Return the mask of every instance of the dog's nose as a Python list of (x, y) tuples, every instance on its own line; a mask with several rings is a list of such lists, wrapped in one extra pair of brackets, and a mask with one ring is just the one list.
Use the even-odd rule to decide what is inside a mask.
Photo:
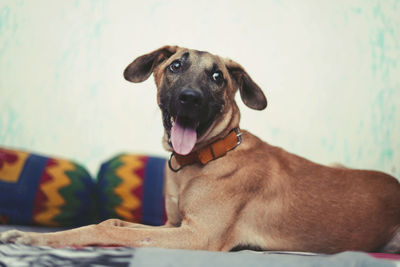
[(201, 91), (192, 89), (185, 89), (181, 91), (178, 97), (180, 103), (184, 105), (193, 106), (199, 106), (202, 104), (203, 96)]

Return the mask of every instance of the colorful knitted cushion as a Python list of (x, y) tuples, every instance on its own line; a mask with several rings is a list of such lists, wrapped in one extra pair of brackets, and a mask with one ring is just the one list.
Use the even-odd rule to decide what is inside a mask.
[(128, 221), (141, 223), (151, 225), (162, 225), (165, 221), (163, 191), (164, 173), (165, 159), (161, 158), (135, 155), (121, 154), (104, 163), (101, 167), (98, 176), (99, 206), (101, 219), (104, 220), (110, 218), (119, 218)]
[(94, 200), (95, 188), (95, 184), (87, 171), (80, 166), (70, 161), (61, 159), (46, 157), (25, 152), (0, 148), (0, 223), (19, 224), (36, 224), (50, 226), (77, 226), (91, 223), (95, 218)]

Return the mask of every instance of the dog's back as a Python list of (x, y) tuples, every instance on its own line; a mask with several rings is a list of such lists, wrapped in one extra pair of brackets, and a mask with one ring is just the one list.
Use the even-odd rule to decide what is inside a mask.
[[(246, 155), (244, 160), (252, 162), (251, 173), (263, 172), (267, 181), (264, 185), (259, 185), (265, 188), (264, 196), (270, 200), (265, 202), (264, 220), (271, 236), (283, 242), (281, 248), (278, 241), (273, 249), (285, 249), (322, 252), (329, 253), (346, 250), (354, 250), (375, 251), (388, 242), (400, 226), (400, 183), (394, 178), (382, 172), (329, 167), (317, 164), (279, 148), (268, 145), (249, 133), (244, 133), (243, 140), (250, 139), (251, 145), (247, 148), (252, 150), (252, 155)], [(253, 182), (254, 176), (248, 175), (249, 183)], [(273, 190), (280, 190), (278, 194)], [(270, 198), (275, 195), (276, 199)], [(253, 165), (258, 163), (258, 167)], [(274, 208), (279, 205), (279, 209)]]

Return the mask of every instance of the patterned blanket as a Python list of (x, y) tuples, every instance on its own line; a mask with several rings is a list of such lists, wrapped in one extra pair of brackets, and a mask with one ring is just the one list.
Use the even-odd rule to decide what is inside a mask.
[(134, 248), (111, 248), (89, 247), (79, 249), (69, 248), (53, 249), (46, 247), (36, 247), (23, 245), (7, 244), (9, 245), (2, 244), (0, 247), (0, 266), (11, 266), (15, 267), (36, 266), (61, 266), (65, 267), (88, 266), (111, 266), (120, 267), (129, 266), (133, 256)]

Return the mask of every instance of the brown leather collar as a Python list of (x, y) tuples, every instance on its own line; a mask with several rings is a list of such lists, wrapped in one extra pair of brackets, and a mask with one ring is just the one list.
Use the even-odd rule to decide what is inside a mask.
[[(171, 155), (168, 163), (169, 167), (172, 171), (177, 172), (186, 166), (196, 163), (200, 163), (204, 165), (211, 161), (223, 156), (229, 151), (235, 148), (240, 144), (242, 140), (241, 133), (239, 128), (234, 128), (226, 137), (218, 140), (208, 146), (184, 156), (177, 154), (174, 151)], [(171, 161), (174, 156), (176, 160), (180, 166), (176, 169), (172, 167)]]

